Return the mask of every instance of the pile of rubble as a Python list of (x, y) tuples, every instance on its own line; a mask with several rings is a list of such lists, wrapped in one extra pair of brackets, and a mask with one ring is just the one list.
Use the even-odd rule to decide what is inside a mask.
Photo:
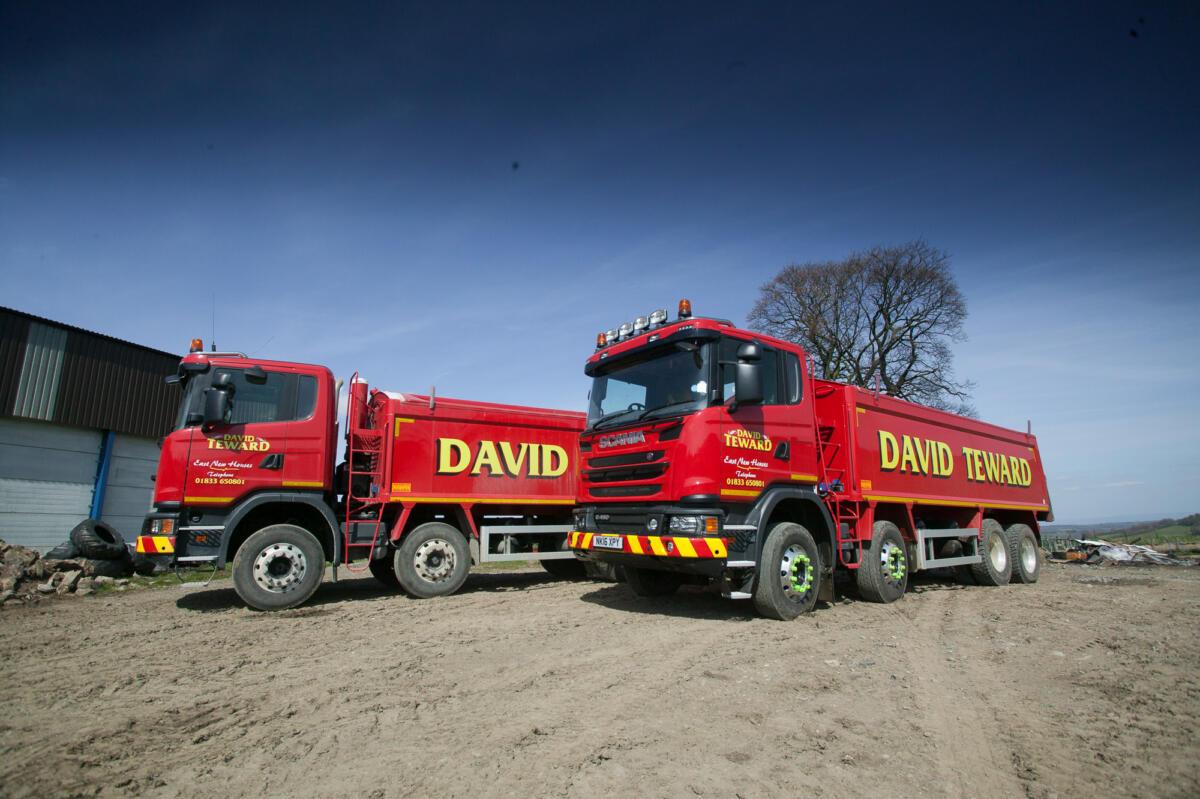
[(1087, 563), (1127, 563), (1188, 566), (1195, 565), (1195, 561), (1173, 558), (1147, 546), (1108, 542), (1103, 540), (1073, 539), (1071, 548), (1066, 551), (1063, 560)]
[(44, 596), (72, 594), (81, 596), (93, 593), (97, 586), (109, 584), (121, 587), (128, 585), (134, 566), (131, 558), (118, 559), (62, 558), (42, 557), (37, 551), (18, 545), (10, 545), (0, 539), (0, 605), (6, 606), (36, 602)]

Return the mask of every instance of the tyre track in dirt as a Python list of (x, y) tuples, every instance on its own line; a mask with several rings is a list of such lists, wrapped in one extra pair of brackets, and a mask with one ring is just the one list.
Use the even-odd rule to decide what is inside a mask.
[[(748, 607), (693, 588), (661, 602), (634, 598), (624, 585), (554, 582), (539, 572), (473, 575), (464, 593), (438, 601), (414, 601), (377, 589), (369, 579), (325, 584), (307, 607), (268, 616), (241, 608), (231, 589), (192, 587), (63, 601), (0, 614), (0, 796), (471, 796), (591, 797), (619, 792), (671, 797), (804, 795), (848, 799), (884, 788), (892, 796), (1187, 796), (1200, 792), (1192, 763), (1200, 745), (1197, 725), (1200, 576), (1186, 571), (1091, 571), (1049, 569), (1039, 585), (971, 589), (923, 580), (899, 603), (886, 606), (843, 600), (790, 624), (759, 620)], [(1090, 573), (1115, 583), (1079, 582)]]

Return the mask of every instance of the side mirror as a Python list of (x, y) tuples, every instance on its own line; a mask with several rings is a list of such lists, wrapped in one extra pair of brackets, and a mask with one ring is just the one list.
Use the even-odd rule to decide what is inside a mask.
[(737, 353), (737, 361), (735, 376), (735, 405), (750, 405), (761, 404), (764, 398), (762, 375), (760, 364), (761, 358), (761, 348), (756, 344), (747, 342), (739, 346)]
[(234, 387), (231, 376), (228, 372), (220, 372), (214, 378), (211, 387), (204, 391), (204, 407), (203, 420), (205, 424), (227, 423), (231, 415)]
[(227, 423), (232, 413), (232, 391), (227, 387), (213, 387), (205, 390), (204, 399), (204, 409), (203, 420), (205, 424)]

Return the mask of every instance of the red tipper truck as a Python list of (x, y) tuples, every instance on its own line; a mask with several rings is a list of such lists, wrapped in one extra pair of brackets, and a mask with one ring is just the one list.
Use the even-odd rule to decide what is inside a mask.
[(718, 581), (727, 597), (750, 599), (764, 616), (787, 620), (813, 608), (818, 599), (832, 599), (835, 578), (852, 578), (864, 599), (887, 603), (903, 596), (912, 571), (952, 566), (971, 581), (986, 585), (1036, 581), (1039, 571), (1039, 521), (1053, 520), (1042, 463), (1034, 436), (811, 376), (805, 350), (792, 343), (738, 328), (725, 320), (694, 318), (686, 299), (673, 323), (662, 310), (601, 334), (584, 371), (593, 378), (587, 426), (581, 437), (582, 472), (570, 546), (593, 559), (623, 567), (629, 585), (641, 596), (672, 594), (682, 583)]
[(337, 388), (330, 370), (321, 366), (252, 359), (240, 353), (205, 353), (196, 339), (173, 380), (182, 383), (183, 395), (175, 427), (162, 444), (152, 511), (145, 520), (137, 551), (167, 557), (172, 565), (233, 564), (233, 584), (241, 599), (258, 610), (294, 607), (309, 598), (322, 580), (326, 562), (336, 567), (361, 559), (378, 579), (420, 598), (452, 593), (461, 586), (472, 563), (538, 559), (551, 574), (581, 576), (584, 566), (565, 546), (576, 492), (578, 445), (584, 414), (370, 390), (357, 376), (350, 382), (345, 462), (337, 467)]

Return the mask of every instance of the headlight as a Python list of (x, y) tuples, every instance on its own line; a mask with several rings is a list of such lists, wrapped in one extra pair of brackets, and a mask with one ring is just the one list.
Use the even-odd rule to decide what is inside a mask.
[(575, 530), (584, 530), (586, 525), (586, 510), (575, 510), (573, 513), (573, 522)]
[(156, 518), (151, 521), (151, 533), (155, 535), (170, 535), (174, 533), (175, 526), (174, 519), (166, 518)]
[(686, 535), (707, 534), (716, 534), (721, 531), (718, 516), (670, 516), (669, 532)]
[(669, 528), (672, 533), (693, 534), (699, 529), (699, 517), (693, 516), (670, 516)]

